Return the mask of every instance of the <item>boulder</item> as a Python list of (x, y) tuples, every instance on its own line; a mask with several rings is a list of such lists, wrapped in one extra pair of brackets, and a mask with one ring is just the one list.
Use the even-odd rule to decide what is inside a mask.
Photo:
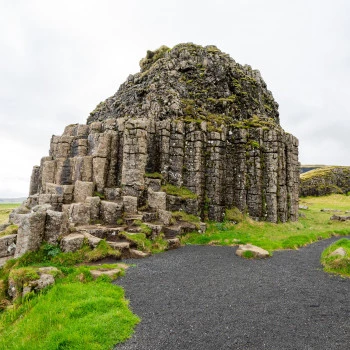
[(249, 251), (250, 252), (251, 252), (254, 258), (265, 258), (269, 257), (269, 252), (260, 247), (249, 244), (245, 244), (247, 245), (239, 245), (238, 249), (236, 251), (236, 255), (242, 257), (244, 257), (244, 253)]
[(63, 252), (74, 252), (82, 247), (84, 242), (84, 238), (85, 238), (83, 234), (76, 233), (72, 233), (62, 238), (61, 242), (60, 243), (60, 247)]
[(347, 253), (344, 248), (340, 247), (338, 248), (331, 253), (330, 252), (329, 257), (336, 256), (344, 257), (348, 254)]

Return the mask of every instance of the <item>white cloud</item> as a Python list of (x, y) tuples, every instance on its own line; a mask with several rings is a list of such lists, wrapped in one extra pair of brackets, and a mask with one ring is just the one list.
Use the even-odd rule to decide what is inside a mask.
[(84, 122), (97, 103), (114, 93), (129, 74), (138, 71), (138, 61), (144, 56), (147, 49), (154, 49), (164, 44), (169, 46), (190, 41), (203, 45), (214, 44), (242, 64), (247, 63), (259, 70), (280, 106), (281, 125), (300, 139), (300, 159), (302, 163), (348, 164), (346, 144), (349, 114), (348, 93), (350, 46), (350, 28), (348, 24), (349, 2), (345, 0), (329, 1), (234, 0), (206, 1), (154, 1), (131, 0), (126, 2), (114, 1), (49, 1), (41, 0), (25, 1), (0, 1), (0, 147), (0, 197), (27, 195), (31, 167), (39, 162), (41, 157), (47, 155), (51, 134), (61, 134), (65, 125), (76, 122)]

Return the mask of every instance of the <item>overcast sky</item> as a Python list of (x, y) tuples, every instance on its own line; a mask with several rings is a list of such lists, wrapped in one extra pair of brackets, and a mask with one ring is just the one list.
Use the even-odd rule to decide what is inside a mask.
[(350, 165), (348, 141), (350, 137), (350, 20), (350, 1), (346, 0), (210, 0), (180, 0), (172, 1), (140, 0), (110, 1), (0, 0), (0, 197), (12, 197), (27, 196), (32, 166), (39, 164), (41, 156), (47, 156), (51, 134), (60, 135), (67, 124), (85, 123), (88, 116), (98, 103), (116, 92), (120, 84), (131, 74), (139, 71), (138, 63), (148, 49), (155, 49), (162, 45), (172, 46), (182, 42), (191, 42), (202, 45), (214, 45), (242, 64), (249, 64), (260, 72), (279, 105), (281, 123), (284, 129), (298, 137), (300, 142), (300, 160), (302, 164), (325, 164)]

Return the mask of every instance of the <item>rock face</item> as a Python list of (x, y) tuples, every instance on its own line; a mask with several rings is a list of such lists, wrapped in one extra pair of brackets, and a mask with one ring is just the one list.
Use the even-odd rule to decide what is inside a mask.
[[(50, 223), (39, 230), (42, 237), (58, 237), (57, 225), (61, 224), (60, 235), (64, 236), (70, 233), (70, 227), (100, 223), (106, 225), (122, 224), (126, 214), (139, 216), (143, 221), (156, 221), (152, 227), (170, 225), (170, 229), (158, 229), (154, 232), (184, 232), (184, 227), (173, 222), (167, 211), (183, 211), (207, 219), (220, 221), (224, 219), (226, 209), (234, 207), (249, 214), (254, 219), (275, 222), (295, 221), (298, 217), (299, 168), (298, 157), (298, 139), (282, 130), (279, 124), (278, 106), (258, 71), (248, 66), (242, 66), (213, 46), (202, 47), (192, 44), (180, 44), (171, 49), (163, 47), (154, 52), (149, 51), (140, 64), (141, 72), (130, 76), (114, 95), (98, 105), (88, 118), (87, 125), (72, 124), (66, 127), (62, 136), (52, 136), (49, 155), (41, 159), (40, 166), (34, 166), (30, 187), (30, 196), (24, 205), (30, 210), (37, 205), (50, 205)], [(14, 220), (21, 215), (29, 215), (29, 219), (17, 219), (21, 222), (30, 222), (30, 214), (13, 214)], [(45, 232), (45, 227), (53, 227), (54, 233)], [(63, 213), (55, 216), (51, 211)], [(32, 236), (30, 228), (26, 236)], [(19, 234), (17, 240), (23, 240)]]
[(322, 196), (334, 193), (345, 194), (350, 191), (350, 167), (340, 166), (337, 167), (333, 166), (325, 167), (319, 169), (315, 169), (302, 174), (301, 173), (300, 180), (300, 196)]

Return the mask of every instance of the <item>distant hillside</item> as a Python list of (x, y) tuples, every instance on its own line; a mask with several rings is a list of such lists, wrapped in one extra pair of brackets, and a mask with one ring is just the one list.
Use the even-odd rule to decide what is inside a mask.
[(315, 169), (324, 168), (328, 166), (324, 165), (301, 165), (300, 168), (300, 172), (301, 174)]
[(19, 198), (0, 198), (0, 203), (21, 203), (25, 200), (27, 199), (25, 197), (21, 197)]
[(334, 193), (345, 194), (350, 191), (350, 167), (344, 166), (329, 166), (316, 169), (303, 173), (300, 177), (300, 196), (321, 196), (330, 194)]

